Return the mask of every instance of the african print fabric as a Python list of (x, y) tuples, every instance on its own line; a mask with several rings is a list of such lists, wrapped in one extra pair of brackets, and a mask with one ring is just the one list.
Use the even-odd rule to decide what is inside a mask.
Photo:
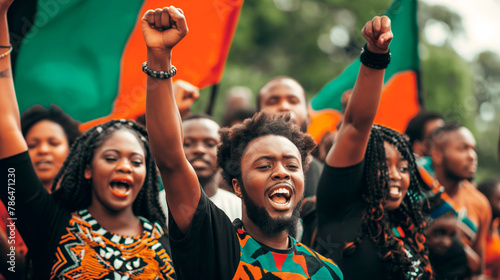
[(140, 217), (144, 230), (140, 236), (123, 236), (109, 232), (100, 226), (87, 210), (81, 210), (73, 215), (66, 230), (67, 234), (63, 235), (56, 251), (56, 260), (52, 268), (51, 279), (120, 279), (124, 280), (143, 279), (175, 279), (173, 264), (166, 250), (159, 240), (164, 233), (159, 224), (152, 224), (144, 218)]
[(242, 229), (237, 229), (238, 238), (240, 243), (240, 261), (236, 272), (233, 279), (332, 279), (343, 279), (342, 273), (338, 267), (333, 261), (322, 256), (290, 237), (291, 248), (284, 250), (280, 250), (272, 249), (258, 242)]

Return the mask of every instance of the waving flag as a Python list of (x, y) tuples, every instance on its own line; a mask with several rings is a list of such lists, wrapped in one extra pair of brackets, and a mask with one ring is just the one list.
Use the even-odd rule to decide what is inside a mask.
[(141, 65), (146, 59), (146, 48), (143, 40), (140, 20), (146, 10), (172, 5), (182, 8), (187, 18), (190, 33), (174, 50), (172, 62), (179, 70), (175, 78), (185, 80), (201, 88), (218, 83), (222, 77), (226, 59), (236, 26), (243, 0), (195, 0), (191, 1), (173, 0), (168, 1), (152, 0), (107, 1), (87, 0), (27, 0), (15, 2), (9, 13), (9, 21), (12, 43), (17, 49), (13, 62), (15, 84), (21, 113), (34, 104), (46, 106), (52, 103), (59, 105), (66, 112), (76, 119), (85, 123), (83, 129), (112, 118), (133, 118), (145, 112), (146, 76), (141, 70)]
[[(403, 133), (408, 122), (420, 109), (418, 76), (420, 67), (420, 62), (418, 52), (417, 0), (395, 0), (385, 14), (391, 19), (391, 25), (394, 36), (390, 46), (391, 62), (385, 72), (384, 87), (379, 109), (375, 119), (375, 123), (387, 126)], [(343, 93), (352, 89), (357, 77), (360, 65), (358, 58), (338, 77), (325, 86), (311, 101), (312, 108), (317, 116), (322, 116), (324, 112), (331, 114), (335, 111), (341, 111), (341, 98)], [(318, 140), (325, 131), (334, 129), (335, 124), (330, 123), (325, 127), (325, 121), (318, 117), (318, 122), (314, 117), (308, 131)]]

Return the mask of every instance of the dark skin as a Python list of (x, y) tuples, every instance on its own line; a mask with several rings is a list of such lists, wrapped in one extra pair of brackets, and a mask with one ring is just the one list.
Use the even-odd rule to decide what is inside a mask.
[(191, 164), (195, 170), (201, 185), (208, 197), (211, 197), (216, 194), (219, 184), (217, 174), (217, 145), (220, 141), (220, 137), (218, 133), (219, 125), (210, 119), (199, 118), (201, 119), (192, 119), (183, 121), (184, 141), (184, 151), (187, 159)]
[(473, 135), (467, 128), (463, 127), (460, 129), (446, 133), (443, 137), (445, 141), (437, 143), (431, 154), (433, 165), (438, 181), (445, 187), (445, 191), (453, 198), (456, 194), (461, 185), (465, 180), (474, 176), (477, 168), (477, 162), (476, 143)]
[(436, 173), (436, 177), (441, 185), (443, 185), (446, 191), (452, 198), (455, 196), (463, 181), (469, 178), (472, 178), (476, 172), (477, 165), (476, 141), (470, 131), (467, 128), (463, 127), (457, 130), (449, 132), (442, 137), (446, 140), (441, 143), (437, 143), (431, 153), (432, 161), (432, 166)]
[[(148, 129), (152, 151), (164, 182), (167, 200), (172, 216), (181, 232), (186, 233), (190, 226), (201, 195), (196, 172), (186, 159), (183, 150), (183, 131), (173, 92), (171, 79), (158, 80), (147, 77), (147, 105), (146, 112)], [(181, 10), (172, 6), (161, 9), (150, 10), (143, 16), (143, 33), (148, 51), (148, 64), (151, 69), (166, 71), (171, 68), (171, 52), (173, 47), (187, 34), (188, 30), (185, 17)], [(392, 37), (388, 23), (388, 18), (376, 17), (365, 26), (363, 33), (368, 42), (370, 50), (377, 52), (388, 52), (387, 47)], [(380, 97), (383, 81), (383, 70), (374, 70), (362, 66), (357, 83), (358, 91), (366, 91), (367, 104), (373, 101), (371, 95)], [(245, 219), (245, 211), (243, 211), (243, 224), (248, 233), (265, 245), (276, 248), (288, 248), (288, 234), (283, 234), (268, 236), (262, 233), (250, 219)], [(283, 173), (286, 167), (283, 163), (291, 159), (294, 153), (289, 145), (282, 145), (290, 148), (290, 151), (271, 155), (272, 160), (283, 178), (288, 177)], [(266, 192), (264, 186), (254, 186), (257, 188), (264, 189), (264, 193), (252, 194), (262, 198)], [(233, 180), (233, 189), (238, 190), (237, 180)], [(251, 170), (252, 163), (242, 162), (242, 166), (248, 166)], [(258, 140), (266, 137), (254, 138), (255, 144), (262, 145)], [(298, 179), (297, 186), (303, 185), (303, 177)], [(282, 209), (288, 214), (288, 205)], [(249, 175), (242, 172), (242, 177)], [(292, 199), (297, 204), (299, 199)], [(297, 190), (296, 195), (301, 195)]]
[(303, 132), (307, 132), (307, 126), (310, 122), (310, 117), (308, 113), (306, 100), (304, 90), (301, 85), (292, 79), (283, 77), (273, 79), (266, 84), (259, 92), (260, 111), (265, 111), (273, 114), (280, 113), (291, 113), (292, 118), (300, 127)]
[[(94, 155), (91, 164), (86, 167), (84, 178), (92, 180), (92, 197), (91, 204), (88, 208), (89, 211), (103, 227), (112, 232), (127, 236), (133, 236), (140, 235), (143, 230), (141, 222), (138, 217), (134, 215), (132, 208), (133, 203), (143, 185), (146, 176), (145, 157), (145, 152), (143, 146), (133, 134), (125, 130), (116, 131), (94, 151)], [(127, 192), (117, 192), (114, 188), (110, 187), (112, 181), (117, 179), (128, 180), (131, 186)]]
[(435, 129), (444, 125), (444, 120), (442, 119), (435, 119), (427, 122), (424, 126), (424, 130), (423, 137), (422, 141), (418, 140), (414, 142), (412, 147), (415, 153), (419, 156), (430, 156), (429, 147), (429, 136), (432, 132)]
[(66, 135), (62, 127), (57, 123), (47, 120), (42, 120), (33, 125), (26, 134), (26, 140), (29, 149), (30, 157), (37, 173), (37, 175), (48, 192), (50, 192), (54, 178), (63, 164), (68, 154), (70, 149)]
[[(438, 181), (444, 187), (447, 194), (453, 199), (468, 178), (472, 178), (476, 172), (477, 164), (476, 142), (471, 132), (466, 127), (462, 127), (457, 130), (449, 132), (442, 136), (443, 141), (436, 143), (431, 151), (432, 163)], [(485, 238), (477, 238), (472, 247), (464, 245), (471, 270), (478, 274), (484, 272), (484, 242)], [(483, 229), (480, 234), (485, 236), (485, 232)], [(476, 264), (479, 258), (479, 265)]]
[[(2, 128), (0, 132), (0, 158), (5, 158), (28, 150), (28, 148), (21, 132), (20, 121), (20, 117), (13, 83), (10, 54), (0, 60), (0, 98), (3, 102), (0, 102), (0, 120)], [(7, 11), (14, 0), (2, 0), (0, 3), (0, 45), (5, 46), (10, 45), (7, 21)], [(0, 240), (0, 248), (1, 256), (0, 261), (6, 265), (5, 254), (11, 250), (5, 241), (7, 236), (2, 232), (0, 237), (4, 240)], [(22, 260), (16, 259), (16, 270), (18, 274), (23, 271), (23, 264)], [(1, 48), (0, 51), (3, 53), (9, 49)], [(15, 277), (23, 277), (19, 275)]]
[[(20, 117), (15, 92), (12, 75), (10, 55), (0, 59), (0, 77), (0, 98), (3, 102), (0, 102), (0, 119), (2, 127), (0, 131), (0, 158), (4, 158), (21, 153), (28, 150), (28, 148), (21, 131)], [(105, 211), (99, 211), (92, 213), (95, 219), (105, 228), (119, 234), (130, 235), (135, 235), (142, 232), (142, 226), (138, 218), (132, 219), (115, 219), (115, 215)], [(9, 40), (6, 14), (8, 8), (13, 1), (11, 0), (0, 0), (0, 45), (10, 45)], [(92, 203), (97, 202), (94, 198)]]
[[(271, 218), (275, 219), (287, 219), (291, 217), (294, 209), (300, 201), (304, 191), (304, 174), (302, 166), (300, 153), (295, 145), (285, 137), (273, 135), (267, 135), (252, 140), (247, 146), (246, 150), (241, 159), (242, 176), (241, 180), (249, 197), (260, 207), (264, 207)], [(289, 248), (287, 231), (282, 231), (271, 236), (263, 232), (248, 216), (245, 203), (242, 204), (242, 219), (246, 231), (251, 233), (252, 237), (262, 242), (270, 247), (278, 249), (285, 249)], [(291, 195), (290, 202), (286, 204), (275, 203), (275, 201), (269, 198), (269, 194), (278, 189), (287, 189)], [(238, 197), (242, 197), (242, 187), (237, 179), (233, 179), (232, 183), (235, 193)]]
[[(335, 143), (330, 150), (325, 160), (328, 165), (336, 167), (342, 167), (351, 166), (358, 163), (363, 159), (367, 146), (371, 128), (379, 105), (382, 91), (383, 81), (385, 70), (372, 69), (361, 64), (358, 79), (354, 87), (345, 112), (343, 121), (336, 137)], [(393, 36), (391, 29), (390, 19), (384, 16), (382, 17), (376, 17), (371, 21), (366, 24), (362, 31), (363, 35), (367, 41), (367, 47), (371, 52), (378, 53), (386, 53), (390, 50), (388, 48)]]
[(448, 213), (439, 218), (436, 219), (427, 227), (426, 232), (427, 241), (429, 246), (429, 250), (430, 250), (436, 254), (441, 255), (445, 254), (450, 247), (453, 241), (457, 234), (457, 219), (452, 213)]
[(177, 80), (173, 85), (174, 87), (174, 91), (177, 105), (182, 118), (186, 117), (190, 114), (191, 110), (190, 109), (192, 105), (199, 97), (199, 88), (185, 81), (181, 80)]

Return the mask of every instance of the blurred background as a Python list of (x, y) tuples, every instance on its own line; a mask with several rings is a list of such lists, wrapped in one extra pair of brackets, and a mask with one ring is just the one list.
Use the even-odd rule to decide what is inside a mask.
[[(364, 23), (374, 16), (384, 14), (393, 1), (386, 0), (358, 0), (354, 1), (334, 0), (269, 0), (244, 2), (222, 80), (219, 85), (213, 115), (219, 122), (225, 109), (224, 102), (225, 93), (233, 86), (247, 86), (255, 94), (272, 77), (284, 75), (297, 79), (305, 88), (308, 100), (312, 99), (323, 86), (343, 72), (346, 67), (359, 57), (359, 52), (364, 43), (360, 33)], [(486, 178), (500, 176), (500, 166), (497, 149), (500, 126), (500, 39), (497, 32), (500, 25), (500, 0), (463, 1), (439, 0), (418, 1), (418, 22), (420, 34), (421, 84), (425, 109), (440, 112), (446, 119), (460, 121), (473, 132), (476, 137), (479, 160), (479, 165), (476, 178), (479, 182)], [(200, 99), (192, 106), (195, 112), (205, 111), (210, 99), (210, 87), (202, 90)]]

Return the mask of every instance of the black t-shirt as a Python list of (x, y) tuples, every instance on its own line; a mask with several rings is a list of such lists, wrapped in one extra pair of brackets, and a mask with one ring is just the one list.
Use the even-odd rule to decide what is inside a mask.
[(323, 167), (323, 165), (320, 161), (313, 157), (312, 156), (312, 160), (310, 164), (309, 163), (309, 168), (305, 175), (304, 197), (310, 197), (316, 195), (317, 190), (317, 186), (320, 179)]
[[(335, 261), (341, 269), (346, 279), (388, 279), (384, 264), (381, 260), (375, 242), (361, 234), (363, 205), (361, 199), (360, 191), (362, 184), (364, 161), (354, 165), (349, 167), (337, 168), (325, 165), (318, 187), (317, 200), (318, 230), (314, 248), (318, 252)], [(361, 237), (361, 241), (354, 252), (348, 255), (344, 255), (344, 248), (346, 243), (355, 241), (357, 237)]]
[(108, 232), (100, 226), (85, 209), (72, 214), (61, 207), (44, 188), (36, 174), (27, 151), (20, 154), (5, 158), (0, 160), (0, 173), (3, 179), (3, 186), (0, 191), (0, 198), (6, 206), (9, 213), (26, 244), (33, 263), (33, 279), (70, 279), (81, 274), (94, 279), (114, 278), (132, 271), (138, 276), (142, 276), (151, 272), (150, 268), (158, 269), (158, 273), (169, 279), (175, 278), (170, 258), (168, 254), (168, 241), (161, 228), (155, 223), (154, 225), (142, 217), (144, 231), (142, 235), (133, 237), (122, 236)]
[[(318, 230), (314, 248), (321, 254), (333, 259), (339, 266), (347, 279), (392, 279), (386, 268), (386, 264), (382, 260), (376, 244), (362, 233), (363, 202), (361, 200), (361, 192), (364, 187), (364, 161), (348, 167), (337, 168), (325, 165), (318, 187), (317, 200)], [(407, 272), (406, 279), (417, 279), (424, 271), (419, 262), (405, 245), (405, 253), (412, 262), (411, 268)], [(359, 238), (355, 249), (344, 250), (345, 244), (354, 241)]]
[(326, 279), (343, 279), (342, 274), (339, 269), (331, 260), (327, 259), (289, 237), (291, 247), (285, 250), (277, 250), (264, 245), (255, 240), (246, 232), (235, 224), (243, 224), (237, 219), (234, 226), (227, 216), (209, 200), (203, 190), (201, 197), (188, 232), (184, 235), (180, 232), (173, 218), (169, 217), (170, 242), (175, 269), (179, 279)]

